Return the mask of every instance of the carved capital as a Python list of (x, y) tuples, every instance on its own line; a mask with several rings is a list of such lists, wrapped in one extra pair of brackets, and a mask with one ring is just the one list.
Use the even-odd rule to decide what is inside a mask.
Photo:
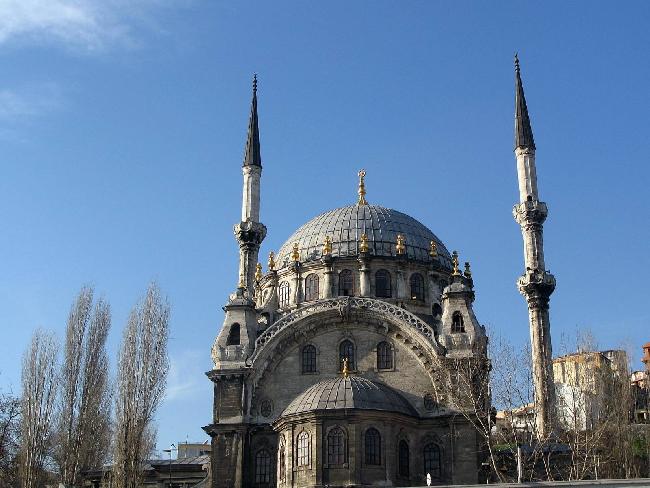
[(537, 227), (541, 228), (541, 226), (547, 217), (548, 211), (546, 204), (543, 202), (533, 200), (517, 204), (513, 208), (513, 216), (519, 225), (529, 230), (529, 228)]
[(245, 221), (235, 225), (234, 228), (234, 234), (240, 245), (240, 247), (259, 247), (266, 235), (267, 231), (266, 227), (262, 224), (257, 222)]
[(547, 271), (529, 270), (526, 274), (522, 275), (517, 281), (517, 285), (520, 292), (527, 300), (529, 308), (533, 309), (535, 308), (548, 309), (549, 298), (556, 286), (556, 281), (553, 275)]

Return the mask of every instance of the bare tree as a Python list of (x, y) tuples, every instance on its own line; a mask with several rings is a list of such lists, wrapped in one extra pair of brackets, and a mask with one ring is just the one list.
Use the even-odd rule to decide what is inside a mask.
[(16, 457), (19, 445), (20, 413), (20, 400), (9, 393), (4, 392), (0, 394), (0, 486), (12, 486), (16, 479)]
[(164, 394), (169, 365), (167, 351), (169, 305), (161, 296), (159, 288), (151, 283), (144, 298), (132, 311), (125, 329), (118, 360), (115, 439), (113, 485), (117, 488), (137, 488), (142, 472), (142, 464), (153, 448), (155, 433), (152, 423), (154, 414)]
[(98, 300), (93, 307), (93, 288), (84, 286), (72, 306), (67, 323), (64, 357), (61, 373), (61, 384), (62, 390), (59, 400), (58, 439), (56, 454), (62, 483), (67, 486), (77, 486), (80, 481), (80, 473), (85, 470), (99, 467), (106, 459), (110, 439), (109, 428), (110, 416), (109, 367), (106, 349), (106, 343), (111, 321), (109, 305), (102, 299)]
[(58, 353), (58, 344), (53, 334), (38, 329), (33, 335), (31, 344), (23, 356), (22, 375), (21, 428), (21, 441), (20, 466), (22, 484), (23, 488), (35, 488), (42, 485), (43, 470), (46, 460), (52, 432), (53, 415), (58, 383), (57, 359)]

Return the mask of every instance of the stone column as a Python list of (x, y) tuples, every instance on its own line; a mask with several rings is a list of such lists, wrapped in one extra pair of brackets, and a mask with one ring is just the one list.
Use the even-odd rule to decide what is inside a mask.
[(326, 270), (324, 274), (323, 284), (323, 288), (322, 297), (325, 299), (332, 298), (333, 276), (333, 272), (332, 259), (331, 255), (324, 255), (322, 258), (322, 263), (326, 266)]
[(370, 274), (370, 270), (368, 266), (368, 262), (367, 253), (361, 253), (358, 260), (360, 264), (359, 270), (360, 276), (360, 296), (364, 297), (368, 297), (371, 295)]

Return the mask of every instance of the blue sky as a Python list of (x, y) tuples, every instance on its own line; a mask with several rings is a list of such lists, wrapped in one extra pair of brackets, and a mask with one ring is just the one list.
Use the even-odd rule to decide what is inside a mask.
[(573, 338), (577, 327), (591, 328), (601, 348), (632, 346), (638, 368), (641, 344), (650, 340), (647, 277), (650, 273), (649, 243), (650, 124), (649, 3), (639, 2), (270, 2), (78, 0), (0, 0), (0, 214), (4, 223), (0, 239), (0, 388), (19, 390), (20, 358), (35, 327), (52, 328), (62, 337), (70, 304), (83, 283), (93, 284), (112, 304), (111, 355), (115, 353), (128, 312), (151, 280), (156, 279), (172, 303), (170, 354), (172, 365), (167, 399), (159, 412), (159, 446), (205, 438), (199, 427), (210, 422), (212, 388), (202, 373), (211, 367), (209, 350), (223, 318), (221, 307), (237, 282), (237, 247), (231, 231), (241, 209), (241, 168), (253, 71), (258, 73), (263, 174), (262, 220), (270, 230), (261, 251), (277, 250), (294, 229), (317, 213), (354, 202), (357, 169), (365, 167), (369, 201), (406, 212), (425, 223), (452, 249), (471, 261), (477, 290), (475, 309), (480, 321), (519, 345), (528, 340), (527, 309), (514, 284), (523, 267), (521, 234), (510, 213), (518, 195), (513, 151), (513, 53), (518, 51), (536, 141), (540, 196), (550, 207), (545, 232), (547, 266), (557, 277), (558, 287), (550, 302), (554, 350)]

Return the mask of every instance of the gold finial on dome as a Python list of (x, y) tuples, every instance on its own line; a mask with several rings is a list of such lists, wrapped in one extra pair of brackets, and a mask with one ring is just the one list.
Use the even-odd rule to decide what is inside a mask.
[(369, 251), (368, 238), (367, 233), (366, 235), (365, 233), (361, 235), (359, 246), (359, 252), (363, 253), (367, 253)]
[(452, 275), (455, 276), (460, 276), (461, 274), (459, 270), (459, 264), (458, 255), (457, 251), (453, 251), (452, 256), (452, 260), (453, 270)]
[(473, 276), (472, 275), (469, 262), (465, 262), (465, 265), (464, 276), (469, 279)]
[(368, 205), (368, 204), (365, 198), (366, 193), (365, 186), (365, 180), (366, 172), (363, 168), (358, 173), (359, 178), (358, 193), (358, 200), (357, 205)]
[(256, 282), (259, 282), (263, 278), (262, 267), (261, 263), (258, 262), (256, 266), (255, 279)]
[(349, 360), (346, 356), (342, 361), (342, 368), (341, 372), (343, 376), (343, 377), (347, 379), (349, 376), (350, 371), (349, 370)]
[(431, 239), (430, 244), (430, 248), (429, 255), (433, 258), (437, 257), (438, 253), (437, 252), (437, 245), (435, 241)]
[(406, 249), (405, 242), (405, 238), (401, 235), (397, 235), (396, 250), (397, 255), (401, 255), (405, 254)]
[(330, 237), (326, 235), (324, 244), (322, 250), (322, 254), (325, 255), (331, 255), (332, 253), (332, 242)]
[(291, 255), (292, 260), (295, 262), (299, 262), (300, 258), (298, 243), (294, 243)]
[(270, 271), (274, 271), (276, 265), (274, 257), (275, 257), (274, 253), (272, 250), (270, 253), (269, 251), (268, 266), (268, 270)]

